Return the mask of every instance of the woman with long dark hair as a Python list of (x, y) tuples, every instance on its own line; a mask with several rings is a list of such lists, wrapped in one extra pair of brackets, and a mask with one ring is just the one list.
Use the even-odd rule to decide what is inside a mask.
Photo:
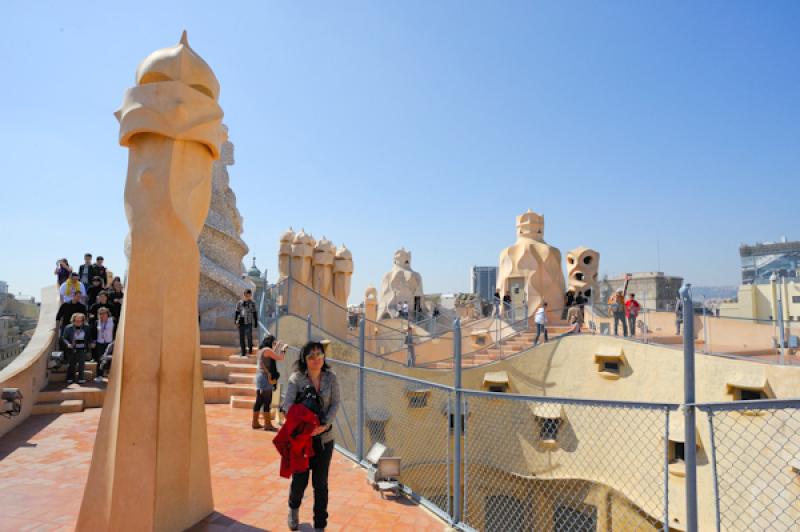
[(314, 529), (324, 530), (327, 525), (328, 487), (328, 474), (334, 448), (334, 438), (332, 427), (340, 402), (340, 391), (336, 375), (327, 364), (325, 360), (325, 346), (320, 342), (308, 342), (302, 348), (293, 373), (289, 379), (282, 409), (286, 413), (294, 403), (304, 401), (304, 390), (311, 387), (320, 401), (319, 427), (311, 433), (314, 456), (309, 459), (309, 470), (293, 474), (288, 502), (289, 506), (288, 525), (291, 531), (299, 528), (299, 510), (310, 474), (314, 493)]
[[(276, 341), (275, 337), (268, 334), (261, 342), (257, 357), (257, 372), (255, 381), (256, 387), (256, 400), (253, 408), (252, 429), (263, 429), (269, 431), (277, 430), (272, 424), (271, 413), (272, 395), (279, 376), (277, 369), (276, 361), (285, 360), (286, 345)], [(264, 412), (264, 427), (259, 422), (259, 418), (262, 407)]]

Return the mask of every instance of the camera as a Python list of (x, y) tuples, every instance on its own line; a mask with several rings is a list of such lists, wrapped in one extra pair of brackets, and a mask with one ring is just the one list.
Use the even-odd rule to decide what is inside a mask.
[(0, 392), (0, 416), (9, 418), (19, 415), (21, 411), (22, 401), (22, 395), (18, 388), (2, 388)]

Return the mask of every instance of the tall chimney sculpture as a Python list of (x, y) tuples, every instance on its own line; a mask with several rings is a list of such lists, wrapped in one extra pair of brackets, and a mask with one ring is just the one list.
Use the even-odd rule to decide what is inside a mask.
[[(114, 353), (114, 362), (94, 447), (91, 466), (77, 525), (78, 531), (162, 531), (187, 529), (213, 511), (197, 312), (200, 255), (197, 240), (209, 210), (212, 182), (212, 162), (218, 158), (226, 135), (221, 125), (223, 113), (218, 103), (219, 84), (209, 65), (189, 47), (185, 31), (178, 45), (153, 52), (137, 67), (136, 86), (126, 91), (121, 109), (115, 113), (120, 123), (120, 144), (130, 149), (124, 204), (130, 228), (130, 259), (126, 295)], [(164, 281), (163, 264), (180, 273)]]

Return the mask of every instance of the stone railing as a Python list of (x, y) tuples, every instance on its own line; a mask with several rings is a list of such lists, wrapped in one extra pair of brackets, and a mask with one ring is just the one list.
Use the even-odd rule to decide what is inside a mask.
[(59, 294), (56, 286), (51, 286), (42, 289), (42, 301), (38, 323), (33, 336), (26, 348), (6, 367), (0, 373), (0, 388), (18, 388), (23, 394), (21, 415), (10, 418), (0, 417), (0, 438), (25, 420), (30, 414), (39, 392), (47, 383), (47, 367), (49, 355), (55, 348), (57, 337), (56, 316), (59, 306)]

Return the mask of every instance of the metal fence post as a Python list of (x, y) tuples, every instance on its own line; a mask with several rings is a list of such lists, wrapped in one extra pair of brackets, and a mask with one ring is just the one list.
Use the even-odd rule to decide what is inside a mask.
[(712, 473), (713, 489), (715, 501), (715, 515), (716, 531), (719, 532), (721, 528), (720, 513), (720, 505), (718, 479), (715, 442), (715, 435), (713, 421), (714, 411), (709, 409), (707, 413), (710, 436)]
[(358, 392), (357, 419), (357, 456), (360, 463), (364, 458), (364, 424), (365, 392), (365, 333), (366, 323), (363, 314), (359, 322), (359, 369)]
[(780, 347), (780, 358), (779, 360), (781, 365), (785, 365), (785, 335), (783, 313), (783, 286), (784, 282), (782, 274), (778, 279), (777, 292), (777, 296), (776, 300), (777, 304), (777, 316), (779, 331), (778, 336)]
[(707, 310), (705, 306), (705, 299), (703, 302), (703, 353), (710, 353), (709, 346), (708, 321)]
[(279, 338), (279, 333), (280, 315), (281, 305), (277, 304), (277, 299), (276, 297), (275, 314), (276, 314), (275, 319), (275, 339)]
[(528, 302), (524, 303), (524, 312), (525, 326), (525, 330), (528, 331), (529, 329), (529, 321), (528, 323), (529, 317), (529, 308), (527, 303)]
[(686, 532), (696, 532), (698, 523), (697, 512), (696, 430), (695, 411), (695, 375), (694, 316), (694, 310), (690, 290), (691, 284), (687, 283), (679, 290), (683, 307), (684, 333), (683, 341), (684, 355), (684, 422), (685, 441), (684, 448), (685, 456), (686, 516)]
[(669, 423), (670, 411), (668, 407), (665, 410), (664, 446), (664, 532), (669, 531)]
[(454, 488), (453, 503), (453, 522), (456, 524), (462, 521), (461, 510), (462, 512), (462, 486), (461, 482), (462, 476), (462, 459), (461, 455), (462, 423), (462, 360), (461, 331), (460, 319), (457, 318), (454, 322), (453, 327), (453, 354), (455, 375), (454, 379), (455, 399), (453, 419), (454, 435), (454, 476), (453, 484)]
[(306, 319), (307, 329), (307, 342), (310, 342), (312, 339), (312, 319), (311, 314), (308, 314)]

